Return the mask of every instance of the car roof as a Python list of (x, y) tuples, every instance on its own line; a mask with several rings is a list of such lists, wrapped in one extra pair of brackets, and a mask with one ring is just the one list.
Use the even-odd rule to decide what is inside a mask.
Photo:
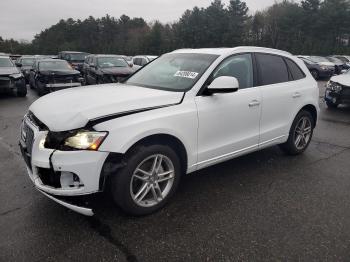
[(54, 61), (52, 62), (59, 61), (66, 62), (66, 60), (60, 59), (55, 59), (45, 58), (43, 59), (38, 59), (37, 62), (49, 62)]
[(282, 55), (293, 56), (288, 52), (284, 51), (270, 48), (259, 47), (251, 46), (237, 46), (239, 47), (227, 48), (210, 48), (190, 49), (181, 49), (173, 51), (172, 53), (189, 53), (208, 54), (219, 55), (219, 56), (223, 55), (227, 55), (234, 52), (261, 52)]

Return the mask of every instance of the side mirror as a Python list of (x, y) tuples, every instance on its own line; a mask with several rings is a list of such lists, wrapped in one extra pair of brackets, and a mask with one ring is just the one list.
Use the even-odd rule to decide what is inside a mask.
[(211, 94), (218, 93), (227, 93), (234, 92), (238, 91), (239, 87), (239, 83), (237, 79), (238, 78), (227, 76), (221, 76), (216, 78), (212, 81), (212, 82), (207, 88), (207, 93)]
[(16, 67), (22, 67), (22, 64), (18, 62), (15, 63)]

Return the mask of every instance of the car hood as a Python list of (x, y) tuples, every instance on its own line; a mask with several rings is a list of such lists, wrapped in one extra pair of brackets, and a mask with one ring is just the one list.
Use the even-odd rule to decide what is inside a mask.
[(345, 86), (349, 86), (350, 88), (350, 73), (345, 73), (347, 74), (336, 75), (338, 76), (333, 76), (330, 80), (334, 82), (338, 83)]
[(101, 71), (103, 74), (107, 74), (116, 75), (120, 74), (124, 75), (133, 73), (133, 70), (127, 67), (114, 67), (110, 68), (105, 68), (101, 69)]
[(46, 70), (48, 71), (44, 70), (46, 71), (40, 71), (40, 74), (45, 75), (54, 75), (63, 76), (68, 75), (68, 76), (72, 75), (76, 75), (80, 74), (80, 72), (76, 70)]
[(330, 62), (320, 62), (317, 64), (325, 66), (330, 66), (334, 67), (336, 65), (334, 63)]
[(66, 131), (84, 127), (90, 120), (115, 114), (148, 108), (169, 105), (179, 103), (183, 96), (183, 92), (172, 92), (121, 84), (104, 84), (106, 85), (86, 86), (76, 88), (66, 89), (49, 94), (37, 100), (30, 106), (29, 110), (52, 131)]
[(21, 72), (16, 68), (18, 67), (0, 67), (0, 75), (9, 75), (17, 73)]

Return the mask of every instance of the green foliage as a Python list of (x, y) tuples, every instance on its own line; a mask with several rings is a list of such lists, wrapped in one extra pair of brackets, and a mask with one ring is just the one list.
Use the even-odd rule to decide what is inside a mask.
[(108, 53), (132, 55), (139, 54), (153, 54), (158, 55), (178, 48), (229, 47), (240, 45), (253, 45), (271, 47), (286, 50), (296, 54), (321, 54), (350, 53), (350, 0), (302, 0), (301, 2), (284, 0), (250, 16), (248, 8), (245, 2), (240, 0), (232, 0), (226, 5), (220, 0), (214, 0), (207, 8), (201, 8), (195, 7), (191, 10), (186, 10), (177, 22), (170, 24), (162, 24), (158, 20), (148, 25), (143, 18), (133, 18), (123, 15), (119, 18), (115, 18), (108, 15), (97, 19), (91, 16), (84, 20), (75, 20), (71, 18), (63, 20), (36, 35), (31, 43), (6, 40), (0, 37), (0, 52), (27, 54), (55, 54), (63, 50), (74, 50), (95, 53)]

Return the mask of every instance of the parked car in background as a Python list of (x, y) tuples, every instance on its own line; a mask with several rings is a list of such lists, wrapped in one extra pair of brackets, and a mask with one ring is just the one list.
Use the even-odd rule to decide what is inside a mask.
[(308, 56), (310, 57), (306, 57), (310, 60), (314, 62), (319, 64), (320, 65), (331, 67), (332, 67), (335, 73), (335, 64), (331, 62), (326, 58), (321, 56)]
[(115, 202), (126, 212), (133, 215), (147, 215), (163, 207), (170, 199), (178, 187), (181, 176), (236, 157), (277, 144), (288, 154), (295, 155), (303, 153), (309, 145), (317, 122), (319, 93), (317, 84), (302, 61), (283, 51), (256, 47), (236, 47), (238, 48), (185, 49), (166, 54), (135, 73), (122, 84), (108, 84), (103, 87), (97, 86), (76, 90), (67, 90), (39, 99), (31, 105), (22, 123), (20, 146), (29, 176), (36, 188), (54, 201), (85, 215), (93, 215), (92, 207), (83, 202), (77, 203), (77, 198), (94, 194), (109, 189)]
[(306, 66), (309, 70), (313, 77), (317, 80), (321, 78), (327, 78), (331, 77), (334, 73), (335, 70), (334, 67), (330, 66), (322, 65), (307, 58), (306, 57), (298, 56), (298, 58), (302, 60), (305, 64)]
[(14, 94), (20, 97), (22, 97), (26, 96), (27, 92), (27, 90), (24, 77), (20, 70), (17, 68), (12, 60), (9, 56), (1, 56), (0, 54), (0, 93)]
[(335, 108), (337, 107), (341, 104), (350, 104), (350, 70), (345, 73), (337, 76), (333, 76), (327, 84), (326, 87), (325, 95), (325, 99), (326, 103), (329, 108)]
[(135, 56), (133, 57), (133, 61), (134, 69), (137, 70), (142, 67), (144, 66), (153, 60), (157, 58), (157, 56), (147, 55), (138, 55), (140, 56)]
[(72, 68), (68, 62), (64, 60), (56, 59), (40, 59), (35, 62), (32, 70), (30, 76), (30, 84), (32, 88), (36, 89), (40, 96), (57, 90), (74, 87), (81, 86), (83, 81), (83, 79), (80, 72)]
[(113, 55), (106, 55), (101, 54), (97, 55), (89, 55), (85, 60), (83, 67), (83, 73), (86, 84), (95, 84), (112, 83), (121, 82), (134, 72), (134, 71), (129, 65), (126, 61), (123, 56)]
[(72, 68), (81, 72), (82, 72), (82, 70), (83, 64), (87, 55), (89, 55), (90, 54), (85, 52), (67, 51), (61, 51), (56, 58), (66, 60), (72, 67)]
[(346, 70), (347, 68), (346, 62), (345, 64), (342, 60), (341, 60), (337, 58), (329, 56), (330, 57), (326, 57), (329, 61), (335, 64), (335, 73), (337, 74), (341, 74), (343, 70)]
[(17, 59), (15, 64), (21, 71), (24, 76), (26, 84), (29, 84), (30, 71), (33, 67), (34, 63), (35, 62), (37, 58), (34, 56), (22, 56), (21, 58)]
[(332, 56), (335, 57), (341, 60), (342, 62), (346, 64), (348, 70), (349, 68), (350, 70), (350, 56), (340, 55), (336, 55)]

